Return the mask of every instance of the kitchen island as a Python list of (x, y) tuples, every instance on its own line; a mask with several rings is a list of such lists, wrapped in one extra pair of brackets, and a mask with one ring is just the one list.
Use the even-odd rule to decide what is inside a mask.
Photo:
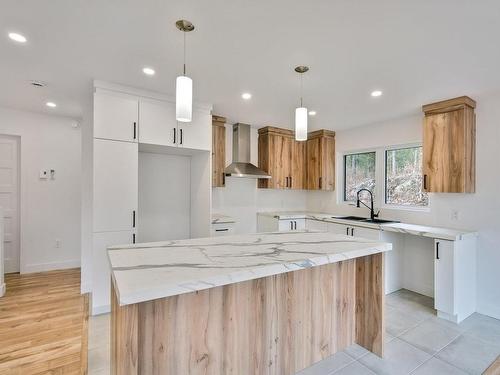
[(392, 249), (390, 244), (322, 232), (288, 232), (284, 233), (267, 233), (139, 244), (109, 247), (108, 252), (112, 273), (111, 360), (112, 374), (264, 374), (283, 375), (292, 374), (356, 343), (382, 357), (384, 342), (384, 308), (383, 253)]

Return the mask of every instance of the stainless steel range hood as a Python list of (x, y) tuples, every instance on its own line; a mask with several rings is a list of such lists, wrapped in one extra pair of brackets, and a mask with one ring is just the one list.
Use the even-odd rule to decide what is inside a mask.
[(252, 178), (263, 178), (268, 179), (272, 177), (267, 173), (250, 163), (250, 125), (239, 123), (233, 124), (233, 154), (232, 158), (233, 162), (224, 171), (225, 175), (229, 177)]

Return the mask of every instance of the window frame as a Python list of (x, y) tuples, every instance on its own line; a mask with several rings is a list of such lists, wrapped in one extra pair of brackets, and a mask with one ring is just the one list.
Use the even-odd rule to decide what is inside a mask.
[(337, 164), (342, 166), (340, 172), (337, 176), (336, 186), (342, 187), (338, 189), (337, 200), (337, 204), (344, 205), (355, 205), (355, 202), (345, 200), (345, 183), (346, 177), (345, 156), (355, 154), (375, 152), (375, 185), (374, 204), (376, 208), (387, 210), (418, 211), (419, 212), (430, 212), (432, 202), (431, 195), (429, 195), (429, 201), (427, 206), (402, 205), (388, 204), (386, 201), (387, 174), (386, 173), (387, 160), (386, 162), (387, 151), (417, 147), (422, 147), (422, 142), (414, 142), (410, 143), (398, 144), (371, 148), (343, 151), (338, 153)]

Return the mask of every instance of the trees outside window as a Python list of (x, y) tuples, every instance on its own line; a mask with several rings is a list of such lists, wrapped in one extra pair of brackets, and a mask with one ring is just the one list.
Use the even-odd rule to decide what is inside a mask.
[(428, 206), (428, 194), (422, 190), (422, 146), (386, 150), (385, 155), (385, 204), (404, 206)]
[(344, 156), (344, 201), (356, 201), (356, 192), (363, 188), (370, 190), (375, 195), (375, 180), (376, 158), (376, 152), (367, 152), (363, 153), (349, 154)]

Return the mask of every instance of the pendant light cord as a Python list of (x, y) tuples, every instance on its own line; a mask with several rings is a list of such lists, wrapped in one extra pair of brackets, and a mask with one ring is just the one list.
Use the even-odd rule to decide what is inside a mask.
[(186, 73), (186, 32), (183, 32), (184, 41), (183, 54), (183, 74), (185, 77)]
[(303, 90), (303, 73), (300, 73), (300, 107), (303, 107), (303, 96), (302, 98)]

